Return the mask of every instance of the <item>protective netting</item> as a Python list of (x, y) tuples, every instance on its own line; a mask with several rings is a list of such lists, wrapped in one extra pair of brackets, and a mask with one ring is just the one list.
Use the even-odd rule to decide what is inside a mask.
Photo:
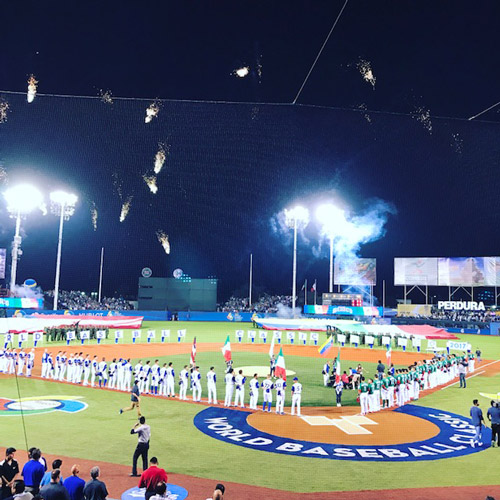
[[(58, 186), (74, 190), (81, 198), (75, 214), (65, 226), (61, 287), (67, 289), (97, 289), (100, 249), (106, 247), (104, 292), (135, 294), (141, 268), (151, 267), (155, 276), (170, 276), (174, 268), (182, 268), (187, 275), (197, 278), (218, 277), (221, 297), (248, 283), (248, 253), (253, 252), (255, 284), (272, 292), (291, 293), (291, 236), (274, 229), (270, 221), (278, 212), (298, 201), (312, 209), (321, 201), (342, 200), (355, 211), (365, 210), (378, 198), (393, 205), (398, 212), (389, 216), (383, 237), (362, 247), (360, 255), (377, 258), (378, 277), (392, 283), (394, 257), (409, 255), (498, 255), (499, 209), (496, 174), (500, 161), (499, 124), (435, 118), (424, 108), (412, 115), (376, 114), (364, 108), (351, 110), (285, 105), (158, 101), (128, 99), (60, 97), (38, 95), (30, 105), (25, 95), (4, 93), (1, 97), (8, 106), (0, 131), (0, 158), (3, 180), (11, 184), (20, 179), (35, 183), (46, 193)], [(31, 214), (23, 224), (25, 235), (17, 282), (34, 277), (43, 288), (52, 288), (57, 238), (57, 221), (52, 215)], [(312, 214), (311, 222), (299, 239), (298, 283), (318, 278), (318, 290), (326, 290), (328, 281), (327, 245), (319, 246), (320, 232)], [(7, 218), (3, 202), (0, 247), (10, 247), (14, 223)]]

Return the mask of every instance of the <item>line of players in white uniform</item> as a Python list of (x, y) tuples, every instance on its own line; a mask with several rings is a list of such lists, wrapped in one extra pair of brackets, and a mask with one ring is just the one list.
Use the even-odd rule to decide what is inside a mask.
[[(152, 365), (149, 359), (143, 364), (140, 359), (133, 367), (129, 359), (115, 358), (109, 364), (104, 357), (99, 361), (97, 356), (91, 357), (82, 353), (68, 354), (64, 351), (60, 351), (54, 356), (45, 349), (42, 358), (42, 378), (68, 382), (92, 387), (96, 386), (125, 391), (131, 391), (132, 380), (137, 380), (140, 393), (170, 397), (175, 397), (175, 371), (171, 362), (162, 366), (156, 359)], [(276, 398), (276, 414), (284, 414), (286, 383), (282, 376), (273, 380), (269, 374), (260, 385), (258, 375), (254, 374), (249, 383), (250, 402), (248, 408), (258, 410), (259, 389), (262, 388), (263, 398), (262, 410), (271, 412), (274, 390)], [(229, 367), (224, 377), (225, 387), (224, 407), (234, 406), (244, 408), (246, 379), (241, 369), (235, 376), (233, 368)], [(202, 392), (202, 377), (198, 367), (185, 365), (179, 374), (178, 381), (179, 389), (178, 398), (186, 401), (188, 388), (192, 391), (192, 400), (200, 403)], [(211, 367), (206, 376), (208, 396), (208, 404), (218, 404), (215, 368)], [(295, 376), (292, 388), (292, 400), (291, 413), (300, 415), (302, 387)]]
[(22, 348), (17, 351), (16, 349), (4, 348), (0, 347), (0, 373), (11, 374), (15, 374), (18, 376), (24, 376), (31, 377), (32, 370), (34, 366), (35, 358), (35, 350), (26, 351)]

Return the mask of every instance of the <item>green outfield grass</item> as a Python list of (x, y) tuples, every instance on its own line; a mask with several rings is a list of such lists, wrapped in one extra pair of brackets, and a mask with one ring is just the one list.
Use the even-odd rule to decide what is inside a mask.
[[(214, 440), (197, 430), (192, 423), (194, 415), (203, 408), (192, 404), (144, 397), (143, 410), (152, 428), (151, 454), (155, 454), (169, 472), (186, 474), (213, 479), (258, 485), (273, 488), (305, 492), (323, 491), (498, 484), (498, 449), (491, 449), (470, 456), (429, 462), (377, 463), (363, 463), (356, 461), (336, 461), (280, 455), (252, 450)], [(25, 420), (28, 444), (39, 446), (44, 452), (129, 465), (137, 439), (128, 433), (135, 420), (133, 413), (118, 415), (118, 408), (128, 403), (128, 395), (50, 382), (20, 379), (21, 396), (64, 395), (82, 396), (89, 406), (87, 410), (74, 414), (53, 413), (27, 416)], [(469, 381), (467, 390), (452, 388), (436, 392), (418, 403), (468, 416), (471, 400), (481, 392), (491, 392), (500, 385), (500, 376), (490, 377), (479, 376)], [(20, 417), (6, 417), (1, 420), (4, 445), (22, 449), (26, 446)], [(17, 398), (16, 385), (12, 379), (1, 378), (0, 383), (1, 397)], [(490, 403), (482, 399), (483, 408)]]

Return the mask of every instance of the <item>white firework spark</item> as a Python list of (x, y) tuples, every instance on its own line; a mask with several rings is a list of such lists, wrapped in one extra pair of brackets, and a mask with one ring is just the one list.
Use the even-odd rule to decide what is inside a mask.
[(420, 122), (429, 133), (432, 134), (432, 123), (431, 118), (430, 109), (426, 108), (422, 106), (420, 106), (415, 108), (415, 109), (411, 114), (412, 118), (413, 118)]
[(170, 254), (170, 245), (168, 235), (162, 230), (156, 230), (156, 235), (166, 254)]
[(106, 90), (100, 89), (98, 94), (101, 99), (101, 101), (105, 103), (105, 104), (109, 104), (112, 105), (113, 103), (112, 93), (110, 90)]
[(27, 83), (28, 83), (27, 100), (28, 103), (32, 103), (34, 101), (37, 91), (37, 86), (38, 82), (34, 76), (35, 75), (30, 75), (30, 76)]
[(157, 117), (158, 114), (160, 110), (160, 104), (158, 101), (154, 101), (156, 102), (151, 103), (149, 107), (146, 110), (146, 112), (145, 123), (149, 123), (151, 122), (153, 118)]
[(121, 209), (120, 218), (120, 222), (124, 222), (128, 214), (130, 209), (133, 196), (129, 196), (122, 205)]
[(7, 120), (7, 114), (9, 110), (9, 105), (7, 101), (2, 98), (0, 98), (0, 123), (5, 123)]
[(159, 148), (155, 156), (154, 171), (155, 174), (159, 174), (164, 164), (168, 151), (163, 143), (158, 143)]
[(371, 123), (371, 117), (368, 113), (367, 111), (367, 107), (365, 103), (363, 103), (359, 105), (358, 108), (359, 109), (364, 111), (364, 116), (365, 120), (369, 123)]
[(244, 77), (248, 76), (248, 75), (250, 71), (250, 67), (248, 66), (243, 66), (245, 67), (238, 68), (233, 71), (233, 75), (234, 75), (240, 78), (244, 78)]
[(97, 229), (98, 213), (97, 208), (95, 202), (91, 202), (91, 206), (90, 210), (91, 214), (91, 218), (94, 231), (97, 231)]
[(370, 62), (363, 59), (360, 59), (360, 60), (357, 65), (357, 67), (364, 80), (372, 85), (373, 90), (375, 90), (376, 78), (373, 73)]
[(149, 188), (152, 193), (155, 194), (157, 193), (158, 189), (156, 176), (152, 175), (145, 175), (147, 174), (143, 175), (143, 179)]

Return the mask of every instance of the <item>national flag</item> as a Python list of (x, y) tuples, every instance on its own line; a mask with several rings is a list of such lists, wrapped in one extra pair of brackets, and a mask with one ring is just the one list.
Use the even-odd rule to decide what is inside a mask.
[(306, 282), (304, 282), (304, 284), (302, 286), (301, 291), (304, 291), (306, 286)]
[(320, 355), (323, 356), (325, 356), (329, 350), (333, 347), (333, 336), (329, 336), (326, 341), (322, 344), (318, 350)]
[(196, 337), (194, 337), (192, 348), (190, 361), (191, 365), (195, 365), (196, 349)]
[(231, 351), (230, 336), (228, 335), (224, 345), (222, 348), (222, 353), (226, 361), (226, 362), (231, 360), (232, 359), (231, 355)]
[(274, 348), (275, 340), (274, 331), (272, 332), (272, 336), (269, 353), (270, 358), (272, 358), (274, 354)]
[(390, 365), (391, 362), (391, 358), (392, 352), (391, 344), (387, 344), (386, 357), (387, 361)]
[(276, 361), (275, 372), (275, 376), (277, 377), (281, 376), (286, 382), (286, 373), (285, 362), (282, 351), (281, 347), (280, 350), (278, 357)]
[(315, 292), (316, 290), (316, 279), (312, 287), (311, 288), (311, 292)]

